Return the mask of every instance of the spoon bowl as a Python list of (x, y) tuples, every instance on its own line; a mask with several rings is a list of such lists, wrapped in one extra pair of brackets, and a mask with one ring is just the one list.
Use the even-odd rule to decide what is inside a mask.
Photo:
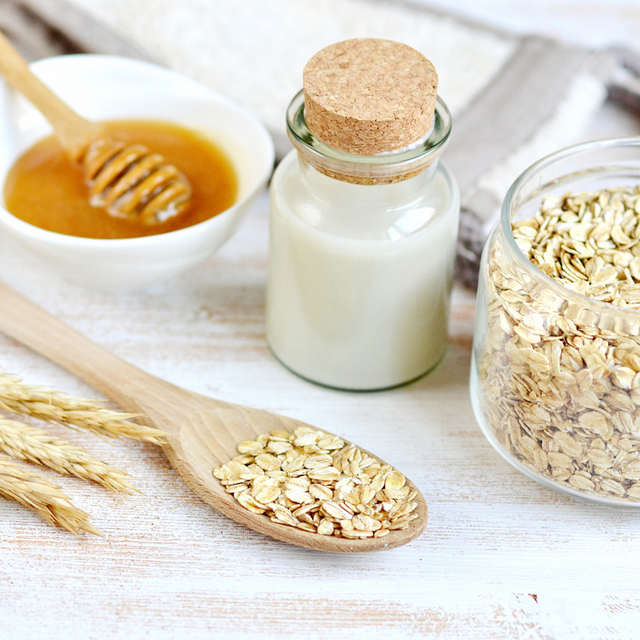
[(428, 511), (424, 497), (407, 478), (407, 485), (417, 493), (415, 497), (417, 518), (409, 523), (408, 528), (394, 531), (382, 538), (350, 539), (308, 532), (273, 522), (267, 516), (255, 514), (242, 507), (212, 474), (213, 469), (227, 462), (237, 455), (236, 447), (239, 442), (255, 439), (258, 435), (280, 429), (291, 432), (307, 424), (291, 418), (210, 398), (179, 387), (152, 375), (100, 347), (6, 285), (0, 282), (0, 330), (78, 376), (121, 406), (126, 411), (142, 414), (144, 423), (162, 430), (167, 434), (167, 443), (162, 447), (170, 462), (185, 482), (201, 499), (232, 519), (270, 537), (302, 547), (331, 552), (365, 552), (398, 547), (416, 538), (426, 528)]

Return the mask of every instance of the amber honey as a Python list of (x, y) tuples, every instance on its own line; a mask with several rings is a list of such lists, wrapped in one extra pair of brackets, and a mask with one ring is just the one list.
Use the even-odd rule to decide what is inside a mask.
[(129, 144), (136, 143), (146, 145), (152, 152), (162, 154), (169, 163), (175, 165), (188, 178), (193, 190), (189, 206), (185, 212), (163, 223), (149, 226), (139, 222), (113, 217), (103, 209), (90, 206), (88, 191), (81, 166), (71, 162), (56, 138), (51, 136), (39, 141), (19, 158), (10, 170), (5, 183), (4, 196), (6, 208), (15, 216), (37, 227), (62, 234), (89, 238), (118, 239), (153, 235), (176, 230), (200, 223), (228, 209), (236, 201), (238, 188), (236, 174), (232, 163), (222, 149), (198, 132), (172, 123), (149, 120), (120, 120), (106, 123), (110, 136)]

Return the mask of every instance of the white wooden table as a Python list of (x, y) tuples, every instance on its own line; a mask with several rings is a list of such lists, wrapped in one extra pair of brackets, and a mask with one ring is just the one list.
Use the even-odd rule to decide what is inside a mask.
[[(634, 625), (640, 623), (639, 558), (640, 513), (602, 508), (576, 501), (539, 486), (514, 470), (495, 453), (476, 426), (467, 391), (474, 310), (473, 296), (456, 290), (450, 346), (446, 359), (434, 373), (411, 385), (388, 392), (357, 394), (328, 390), (303, 381), (277, 364), (264, 343), (263, 314), (268, 210), (264, 197), (233, 239), (198, 272), (141, 294), (111, 295), (91, 293), (56, 280), (7, 238), (0, 238), (0, 276), (59, 317), (109, 349), (153, 373), (199, 392), (289, 415), (336, 432), (381, 455), (412, 478), (424, 492), (430, 507), (430, 526), (419, 539), (400, 549), (363, 556), (328, 555), (290, 547), (263, 537), (218, 514), (191, 494), (155, 446), (126, 442), (110, 444), (85, 433), (70, 433), (68, 438), (133, 475), (144, 495), (120, 498), (86, 482), (50, 475), (92, 518), (105, 537), (76, 536), (50, 526), (20, 505), (0, 500), (0, 638), (360, 638), (431, 637), (458, 638), (633, 638)], [(58, 367), (0, 335), (1, 369), (72, 393), (96, 397), (94, 391)], [(61, 426), (54, 433), (68, 436)]]
[[(267, 202), (264, 196), (231, 241), (199, 271), (142, 293), (118, 295), (95, 294), (60, 281), (8, 239), (0, 235), (0, 277), (90, 338), (152, 373), (199, 392), (235, 402), (283, 413), (344, 435), (397, 466), (420, 486), (430, 506), (430, 523), (424, 535), (405, 547), (370, 555), (328, 555), (295, 548), (267, 539), (216, 513), (188, 490), (155, 446), (126, 442), (108, 443), (87, 434), (50, 429), (132, 474), (143, 495), (116, 497), (97, 486), (48, 473), (92, 518), (105, 537), (77, 536), (55, 529), (21, 506), (0, 499), (0, 636), (1, 640), (136, 638), (408, 638), (629, 640), (640, 637), (640, 512), (598, 507), (560, 495), (529, 480), (503, 461), (481, 434), (473, 415), (467, 391), (474, 315), (474, 296), (455, 290), (449, 351), (443, 363), (430, 375), (407, 387), (379, 393), (357, 394), (327, 390), (299, 379), (276, 362), (264, 343), (263, 311), (267, 253)], [(95, 397), (96, 393), (71, 375), (0, 334), (0, 369), (73, 394)], [(600, 126), (607, 131), (629, 125), (622, 115), (606, 112)]]

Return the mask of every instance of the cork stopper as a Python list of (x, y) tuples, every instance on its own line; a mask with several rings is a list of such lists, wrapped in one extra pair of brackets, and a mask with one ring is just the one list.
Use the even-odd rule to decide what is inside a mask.
[(337, 43), (318, 52), (305, 66), (303, 74), (306, 123), (313, 134), (324, 143), (338, 150), (361, 155), (372, 155), (404, 148), (423, 137), (433, 124), (438, 78), (434, 67), (421, 53), (406, 45), (389, 40), (361, 38)]

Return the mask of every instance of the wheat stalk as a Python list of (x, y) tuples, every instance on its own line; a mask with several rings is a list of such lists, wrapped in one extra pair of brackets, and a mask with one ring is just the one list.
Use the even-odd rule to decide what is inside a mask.
[(18, 378), (5, 374), (0, 374), (0, 408), (13, 413), (24, 414), (46, 421), (82, 428), (101, 436), (116, 437), (124, 437), (159, 444), (165, 443), (164, 433), (158, 429), (134, 423), (131, 419), (137, 417), (133, 414), (109, 410), (88, 399), (78, 398), (40, 386), (25, 384)]
[(130, 477), (127, 473), (114, 468), (90, 455), (79, 448), (61, 439), (53, 437), (44, 430), (15, 421), (0, 416), (0, 449), (13, 458), (46, 466), (63, 475), (71, 474), (81, 478), (97, 482), (109, 490), (130, 493), (137, 491), (128, 481)]
[(16, 501), (34, 510), (50, 523), (60, 526), (76, 534), (83, 530), (96, 535), (103, 535), (88, 521), (89, 515), (72, 504), (67, 496), (53, 483), (35, 474), (29, 472), (4, 455), (0, 455), (0, 494), (6, 498)]

